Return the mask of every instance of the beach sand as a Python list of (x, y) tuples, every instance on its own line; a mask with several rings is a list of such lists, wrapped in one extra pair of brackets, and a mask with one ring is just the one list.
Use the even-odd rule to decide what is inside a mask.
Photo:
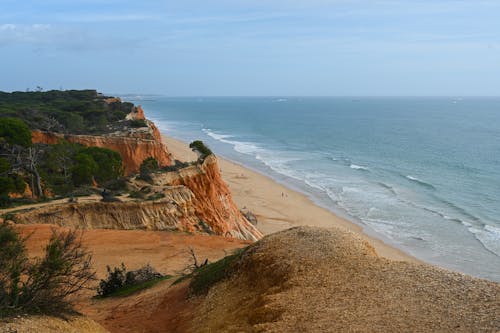
[[(235, 202), (240, 209), (245, 207), (255, 214), (258, 220), (257, 228), (266, 235), (296, 226), (306, 225), (329, 228), (334, 227), (343, 227), (358, 234), (375, 248), (378, 255), (392, 260), (414, 262), (422, 262), (417, 259), (389, 245), (378, 239), (366, 234), (360, 226), (336, 215), (330, 211), (315, 204), (306, 195), (290, 189), (259, 173), (218, 156), (219, 164), (222, 176), (230, 188)], [(197, 158), (196, 154), (191, 151), (187, 144), (167, 136), (161, 135), (168, 149), (176, 159), (183, 161), (191, 161)]]

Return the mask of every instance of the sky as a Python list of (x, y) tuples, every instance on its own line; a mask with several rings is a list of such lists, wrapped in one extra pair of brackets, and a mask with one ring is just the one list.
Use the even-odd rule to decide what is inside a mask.
[(180, 0), (0, 0), (0, 90), (6, 91), (34, 89), (38, 86), (46, 90), (91, 88), (107, 93), (159, 94), (173, 96), (432, 96), (500, 96), (500, 1), (478, 0)]

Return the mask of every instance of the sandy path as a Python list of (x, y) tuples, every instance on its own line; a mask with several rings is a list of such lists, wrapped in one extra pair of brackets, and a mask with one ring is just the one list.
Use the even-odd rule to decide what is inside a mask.
[[(246, 207), (252, 211), (258, 218), (258, 229), (265, 234), (269, 234), (295, 226), (303, 225), (323, 227), (341, 226), (355, 232), (374, 246), (378, 254), (389, 259), (415, 262), (419, 260), (379, 240), (364, 233), (361, 227), (332, 213), (328, 210), (315, 205), (309, 198), (301, 193), (292, 190), (259, 173), (227, 160), (219, 157), (219, 163), (223, 178), (229, 186), (232, 192), (234, 200), (239, 208)], [(182, 161), (196, 160), (196, 156), (185, 143), (164, 135), (163, 140), (174, 157)]]

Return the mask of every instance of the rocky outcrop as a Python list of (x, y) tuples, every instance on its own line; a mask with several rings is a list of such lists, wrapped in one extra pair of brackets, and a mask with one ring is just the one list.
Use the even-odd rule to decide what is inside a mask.
[(231, 193), (228, 187), (221, 177), (215, 155), (208, 155), (202, 164), (197, 164), (180, 170), (176, 172), (163, 173), (154, 175), (154, 183), (160, 185), (164, 184), (177, 185), (183, 185), (189, 188), (194, 194), (193, 203), (198, 216), (215, 232), (215, 234), (242, 239), (257, 240), (263, 236), (241, 213), (236, 206), (232, 199)]
[(134, 107), (131, 113), (129, 113), (126, 117), (127, 120), (146, 120), (146, 118), (143, 110), (141, 106), (136, 106), (138, 107)]
[(32, 143), (57, 144), (62, 139), (72, 143), (78, 143), (87, 146), (94, 146), (111, 149), (119, 152), (122, 157), (126, 175), (138, 172), (141, 163), (148, 157), (154, 157), (158, 162), (160, 166), (167, 166), (171, 164), (171, 158), (166, 147), (161, 141), (161, 136), (155, 125), (149, 121), (149, 126), (144, 128), (134, 129), (128, 129), (123, 132), (119, 132), (103, 135), (77, 135), (38, 131), (38, 130), (32, 132)]

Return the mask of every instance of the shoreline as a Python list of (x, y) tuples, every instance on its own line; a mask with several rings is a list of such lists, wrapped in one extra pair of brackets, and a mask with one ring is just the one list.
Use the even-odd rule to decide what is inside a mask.
[[(314, 226), (326, 228), (339, 227), (344, 228), (357, 234), (374, 247), (379, 256), (392, 260), (419, 263), (424, 262), (401, 250), (388, 244), (365, 231), (362, 226), (337, 215), (333, 212), (316, 204), (306, 195), (281, 184), (268, 176), (255, 171), (230, 160), (217, 156), (222, 177), (229, 187), (235, 202), (239, 209), (248, 208), (257, 218), (258, 222), (256, 226), (262, 233), (266, 235), (300, 225)], [(186, 143), (161, 133), (162, 139), (170, 153), (176, 158), (182, 161), (193, 160), (197, 158), (196, 154), (192, 152)]]

